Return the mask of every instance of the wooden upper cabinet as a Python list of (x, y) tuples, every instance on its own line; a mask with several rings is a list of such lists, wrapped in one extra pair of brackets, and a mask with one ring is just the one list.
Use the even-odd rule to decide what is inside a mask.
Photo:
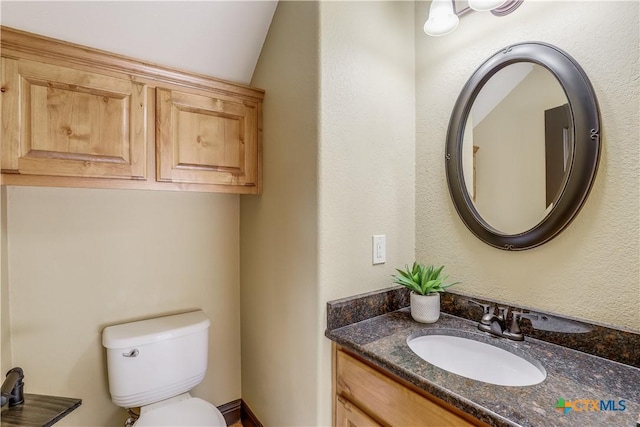
[(145, 62), (119, 55), (1, 26), (0, 43), (1, 62), (0, 71), (1, 162), (3, 184), (16, 185), (148, 189), (259, 194), (262, 189), (261, 138), (263, 90), (210, 77)]
[(119, 78), (28, 60), (2, 58), (2, 107), (3, 115), (2, 138), (2, 168), (4, 172), (39, 175), (138, 179), (146, 176), (146, 125), (145, 121), (147, 104), (146, 85)]
[(160, 181), (232, 185), (254, 187), (258, 187), (258, 138), (257, 131), (258, 111), (257, 104), (214, 96), (205, 96), (173, 90), (158, 88), (156, 93), (157, 113), (156, 139), (157, 151), (157, 176)]

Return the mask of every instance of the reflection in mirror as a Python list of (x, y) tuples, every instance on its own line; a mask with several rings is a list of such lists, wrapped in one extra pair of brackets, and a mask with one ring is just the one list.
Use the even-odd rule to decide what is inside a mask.
[(573, 137), (568, 102), (563, 89), (556, 77), (547, 68), (531, 62), (517, 62), (500, 69), (483, 86), (474, 101), (464, 127), (462, 150), (463, 177), (467, 191), (476, 210), (486, 223), (499, 233), (512, 235), (525, 232), (536, 226), (548, 215), (564, 187), (573, 153)]

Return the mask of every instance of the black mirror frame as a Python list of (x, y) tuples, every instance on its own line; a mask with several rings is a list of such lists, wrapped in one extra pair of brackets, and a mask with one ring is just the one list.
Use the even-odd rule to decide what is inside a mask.
[[(445, 157), (447, 180), (453, 203), (460, 217), (469, 230), (480, 239), (491, 246), (505, 250), (523, 250), (533, 248), (551, 240), (567, 227), (582, 207), (591, 189), (598, 167), (601, 145), (599, 109), (595, 93), (584, 71), (574, 59), (557, 47), (541, 42), (527, 42), (512, 45), (494, 54), (477, 69), (464, 86), (456, 102), (448, 127)], [(551, 211), (540, 223), (523, 233), (508, 235), (493, 229), (479, 214), (475, 208), (465, 186), (462, 167), (462, 144), (465, 125), (473, 103), (485, 83), (501, 69), (516, 62), (530, 62), (543, 66), (554, 75), (562, 87), (568, 100), (573, 127), (573, 155), (568, 175)]]

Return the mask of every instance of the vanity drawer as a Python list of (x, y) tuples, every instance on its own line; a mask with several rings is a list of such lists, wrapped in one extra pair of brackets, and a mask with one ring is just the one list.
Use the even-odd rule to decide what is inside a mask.
[[(374, 419), (382, 425), (397, 426), (436, 426), (440, 427), (451, 426), (464, 426), (485, 425), (480, 422), (472, 423), (459, 415), (442, 406), (445, 402), (437, 403), (434, 396), (432, 400), (391, 378), (377, 369), (341, 350), (337, 350), (336, 359), (336, 397), (340, 402), (340, 397), (352, 403), (368, 416)], [(339, 416), (336, 425), (340, 425)]]
[(357, 407), (347, 400), (338, 395), (336, 405), (336, 427), (384, 427), (378, 423)]

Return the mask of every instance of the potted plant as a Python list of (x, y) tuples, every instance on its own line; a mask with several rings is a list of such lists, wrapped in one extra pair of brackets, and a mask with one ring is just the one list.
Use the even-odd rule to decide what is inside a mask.
[(424, 323), (434, 323), (439, 319), (440, 313), (440, 293), (459, 282), (446, 284), (444, 283), (448, 276), (442, 276), (443, 266), (436, 268), (432, 265), (427, 266), (414, 262), (412, 267), (406, 266), (406, 271), (396, 269), (399, 275), (393, 275), (394, 279), (394, 283), (407, 287), (411, 290), (410, 299), (411, 315), (416, 321)]

